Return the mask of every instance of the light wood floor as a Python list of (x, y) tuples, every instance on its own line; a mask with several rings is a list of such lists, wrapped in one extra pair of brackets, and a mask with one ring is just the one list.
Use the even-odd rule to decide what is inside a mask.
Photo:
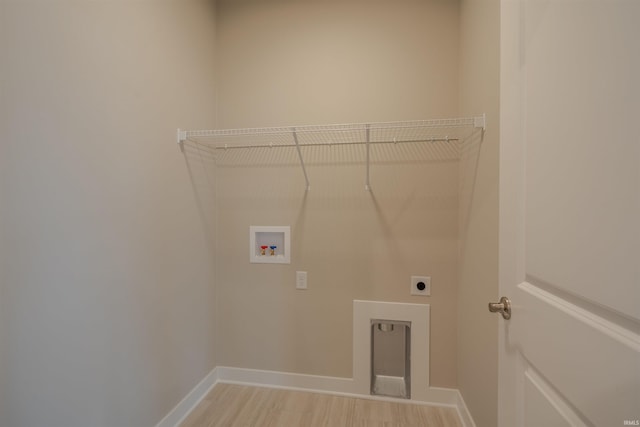
[(314, 393), (226, 384), (217, 384), (213, 389), (182, 423), (180, 427), (247, 426), (266, 427), (276, 426), (281, 427), (339, 427), (343, 426), (366, 427), (409, 427), (422, 426), (445, 427), (462, 427), (456, 411), (452, 408), (344, 397)]

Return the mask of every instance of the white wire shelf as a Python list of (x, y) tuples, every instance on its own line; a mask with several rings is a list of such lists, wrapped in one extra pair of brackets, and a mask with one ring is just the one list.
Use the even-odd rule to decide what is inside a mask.
[(278, 127), (208, 130), (177, 130), (177, 142), (181, 145), (186, 141), (191, 141), (223, 150), (236, 149), (246, 149), (266, 147), (296, 147), (308, 190), (310, 187), (301, 147), (328, 145), (361, 144), (366, 145), (366, 161), (367, 173), (365, 187), (369, 191), (370, 144), (437, 142), (457, 142), (463, 140), (480, 128), (484, 132), (486, 121), (485, 114), (481, 116), (430, 120), (387, 122), (328, 125), (315, 125), (288, 127)]

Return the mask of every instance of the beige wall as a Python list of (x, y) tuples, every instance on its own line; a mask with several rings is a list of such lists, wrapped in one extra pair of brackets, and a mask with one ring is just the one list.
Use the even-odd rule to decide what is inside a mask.
[(150, 426), (155, 424), (215, 366), (213, 335), (213, 268), (185, 161), (174, 141), (175, 127), (207, 127), (214, 114), (213, 68), (214, 8), (208, 1), (79, 2), (80, 1), (0, 1), (0, 143), (0, 340), (0, 425), (13, 427), (66, 426)]
[(223, 128), (385, 121), (446, 117), (457, 114), (458, 98), (457, 93), (458, 3), (450, 0), (401, 0), (392, 2), (380, 0), (219, 0), (217, 38), (220, 57), (219, 63), (220, 89), (218, 100), (218, 125)]
[(460, 266), (458, 312), (458, 386), (478, 427), (491, 427), (497, 425), (497, 384), (498, 316), (487, 311), (487, 303), (498, 299), (498, 185), (499, 139), (499, 51), (500, 47), (499, 22), (500, 0), (461, 0), (460, 89), (460, 105), (462, 114), (469, 114), (480, 111), (486, 112), (488, 126), (482, 142), (475, 140), (467, 142), (462, 152), (460, 174)]
[[(431, 303), (431, 385), (460, 388), (479, 426), (495, 425), (495, 336), (495, 318), (484, 313), (486, 301), (496, 297), (497, 185), (497, 2), (453, 1), (401, 1), (219, 0), (216, 19), (210, 1), (56, 2), (0, 2), (0, 200), (0, 424), (13, 426), (136, 425), (155, 425), (215, 364), (351, 377), (351, 306), (353, 298)], [(461, 171), (452, 158), (426, 146), (378, 147), (373, 151), (372, 192), (365, 192), (362, 148), (306, 149), (312, 190), (306, 193), (295, 153), (283, 151), (229, 152), (220, 158), (215, 178), (209, 169), (210, 155), (189, 144), (183, 157), (172, 142), (175, 128), (239, 127), (438, 118), (488, 111), (489, 129), (481, 146), (468, 143)], [(292, 225), (292, 265), (248, 264), (248, 226), (252, 225)], [(432, 275), (432, 298), (409, 297), (407, 280), (413, 274)], [(217, 221), (217, 295), (215, 299), (211, 248), (214, 217)], [(309, 291), (295, 291), (295, 270), (309, 271)], [(217, 186), (217, 209), (210, 194)], [(219, 52), (214, 65), (214, 38)], [(220, 92), (214, 92), (214, 71)]]
[[(260, 149), (246, 152), (230, 151), (220, 156), (217, 170), (218, 272), (218, 353), (220, 365), (345, 377), (352, 376), (352, 299), (431, 303), (431, 385), (456, 387), (456, 296), (458, 242), (458, 163), (450, 156), (441, 157), (433, 146), (377, 147), (373, 154), (371, 193), (364, 190), (365, 169), (363, 148), (305, 148), (312, 190), (305, 194), (303, 176), (294, 151)], [(218, 126), (224, 128), (455, 117), (458, 111), (458, 3), (449, 1), (255, 1), (219, 1), (217, 15)], [(261, 265), (248, 263), (248, 233), (250, 225), (291, 225), (292, 235), (292, 263), (288, 265)], [(432, 275), (432, 298), (409, 297), (410, 275)], [(295, 270), (308, 271), (309, 290), (295, 291)]]

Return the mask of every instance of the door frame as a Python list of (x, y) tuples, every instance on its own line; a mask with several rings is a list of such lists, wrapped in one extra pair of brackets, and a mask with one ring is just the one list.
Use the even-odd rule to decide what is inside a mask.
[[(523, 117), (524, 83), (524, 69), (521, 63), (521, 0), (502, 0), (500, 7), (500, 150), (499, 171), (499, 265), (498, 269), (499, 287), (499, 296), (508, 294), (512, 285), (523, 281), (525, 275), (524, 268), (524, 192), (525, 188), (524, 165), (524, 128)], [(517, 380), (515, 376), (518, 354), (509, 343), (509, 331), (510, 321), (500, 318), (498, 329), (498, 427), (511, 427), (517, 425), (517, 399), (513, 389)], [(517, 305), (512, 307), (517, 316), (518, 309)]]

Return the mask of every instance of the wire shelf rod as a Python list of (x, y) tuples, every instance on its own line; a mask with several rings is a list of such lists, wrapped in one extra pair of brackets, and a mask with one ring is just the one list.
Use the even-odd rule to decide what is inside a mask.
[[(371, 141), (368, 143), (372, 145), (383, 144), (394, 144), (417, 143), (421, 143), (428, 142), (432, 143), (439, 142), (456, 142), (460, 140), (459, 138), (453, 138), (439, 137), (437, 138), (429, 138), (409, 140), (395, 140), (375, 141)], [(253, 148), (266, 148), (270, 149), (275, 148), (292, 148), (298, 146), (294, 143), (290, 144), (285, 144), (263, 145), (265, 144), (248, 145), (226, 144), (222, 146), (215, 146), (214, 149), (219, 150), (244, 149)], [(366, 140), (361, 142), (333, 142), (311, 143), (304, 143), (298, 144), (302, 148), (306, 147), (329, 146), (358, 145), (363, 145), (367, 144)]]
[(392, 122), (362, 123), (327, 125), (312, 125), (293, 127), (276, 127), (209, 130), (177, 130), (177, 141), (184, 152), (183, 143), (188, 140), (218, 150), (261, 148), (282, 148), (295, 147), (304, 175), (307, 191), (311, 188), (302, 151), (304, 147), (351, 145), (366, 145), (366, 168), (365, 189), (370, 191), (370, 178), (371, 146), (375, 144), (393, 144), (451, 142), (463, 141), (480, 128), (483, 138), (486, 127), (486, 115), (472, 117)]
[[(310, 133), (329, 132), (365, 132), (367, 128), (373, 131), (407, 129), (455, 128), (472, 127), (480, 127), (484, 128), (484, 116), (477, 117), (427, 120), (415, 121), (387, 122), (381, 122), (366, 124), (361, 123), (351, 124), (321, 125), (309, 125), (296, 127), (296, 131), (298, 135)], [(291, 136), (291, 128), (283, 127), (269, 127), (267, 128), (248, 128), (213, 130), (183, 130), (179, 132), (179, 139), (184, 140), (191, 138), (214, 138), (244, 136), (261, 136), (276, 135)]]

